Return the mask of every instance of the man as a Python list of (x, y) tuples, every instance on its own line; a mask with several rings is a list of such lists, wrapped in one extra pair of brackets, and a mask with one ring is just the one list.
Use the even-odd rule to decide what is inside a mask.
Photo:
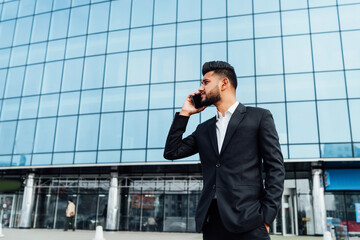
[(66, 210), (66, 219), (65, 230), (63, 231), (67, 231), (69, 227), (69, 223), (70, 221), (73, 229), (74, 232), (75, 230), (74, 218), (75, 214), (75, 205), (72, 200), (73, 199), (69, 199), (68, 202), (68, 204)]
[[(233, 67), (229, 63), (218, 61), (204, 63), (202, 71), (203, 75), (202, 84), (197, 93), (188, 95), (180, 112), (176, 114), (169, 132), (164, 153), (164, 157), (169, 160), (184, 158), (199, 152), (202, 167), (203, 181), (203, 190), (198, 204), (196, 216), (196, 228), (197, 232), (203, 231), (203, 240), (216, 240), (220, 239), (233, 240), (247, 239), (245, 240), (269, 239), (269, 228), (277, 214), (280, 205), (285, 175), (282, 155), (277, 134), (272, 116), (268, 110), (252, 107), (247, 107), (236, 101), (237, 78)], [(216, 116), (197, 126), (196, 130), (189, 136), (182, 139), (189, 117), (204, 110), (208, 106), (214, 104), (218, 110)], [(203, 107), (196, 109), (192, 100), (196, 94), (201, 94), (201, 102)], [(266, 174), (264, 185), (262, 173), (263, 168)]]

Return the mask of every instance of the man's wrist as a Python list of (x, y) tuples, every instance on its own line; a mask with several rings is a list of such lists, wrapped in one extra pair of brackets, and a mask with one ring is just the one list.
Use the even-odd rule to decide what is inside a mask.
[(191, 114), (188, 112), (181, 110), (179, 114), (180, 115), (188, 117), (190, 117)]

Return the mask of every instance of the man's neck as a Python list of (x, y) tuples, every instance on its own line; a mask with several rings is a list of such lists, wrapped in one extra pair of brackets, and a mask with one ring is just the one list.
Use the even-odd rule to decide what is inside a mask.
[(234, 98), (236, 97), (232, 98), (225, 100), (222, 101), (221, 99), (217, 104), (216, 102), (215, 106), (216, 106), (218, 111), (223, 115), (221, 116), (225, 116), (225, 112), (236, 102), (236, 98)]

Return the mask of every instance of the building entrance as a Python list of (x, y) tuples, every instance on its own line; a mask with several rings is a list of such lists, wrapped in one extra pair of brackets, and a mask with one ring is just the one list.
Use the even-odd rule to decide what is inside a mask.
[(5, 227), (13, 227), (13, 218), (14, 216), (16, 195), (0, 195), (0, 202), (1, 212), (2, 226)]
[(284, 188), (284, 193), (282, 197), (282, 205), (281, 209), (282, 213), (282, 231), (284, 235), (298, 235), (297, 211), (296, 194), (295, 188)]

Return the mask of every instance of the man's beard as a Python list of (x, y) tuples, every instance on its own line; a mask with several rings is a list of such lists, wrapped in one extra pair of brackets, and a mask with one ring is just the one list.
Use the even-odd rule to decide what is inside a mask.
[(203, 106), (209, 106), (213, 104), (214, 104), (220, 100), (220, 93), (219, 89), (215, 87), (213, 91), (212, 89), (209, 93), (209, 96), (208, 96), (205, 94), (206, 97), (204, 101), (203, 99), (201, 102)]

